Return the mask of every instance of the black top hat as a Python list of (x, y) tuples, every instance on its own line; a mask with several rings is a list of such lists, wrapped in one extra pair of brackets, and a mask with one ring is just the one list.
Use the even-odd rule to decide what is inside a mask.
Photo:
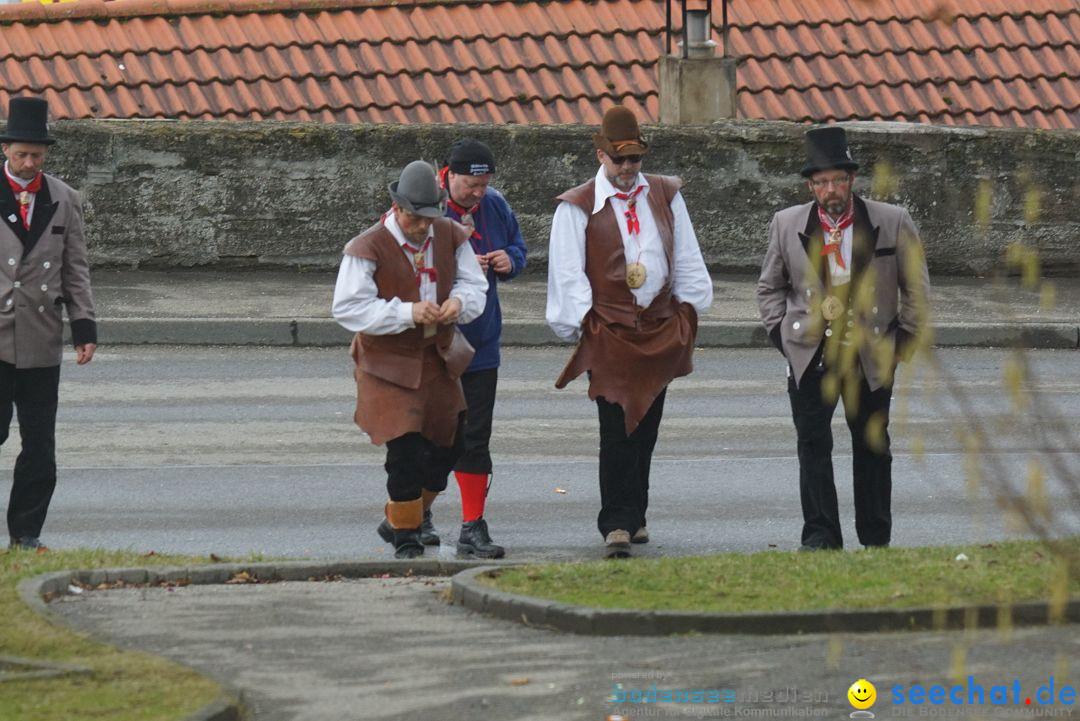
[(48, 104), (46, 100), (34, 97), (14, 97), (10, 99), (7, 128), (0, 137), (0, 141), (5, 143), (22, 142), (48, 145), (55, 143), (55, 138), (49, 136), (47, 124)]
[(801, 171), (802, 176), (809, 177), (822, 170), (832, 169), (857, 170), (859, 166), (853, 159), (848, 145), (845, 131), (842, 127), (834, 126), (827, 126), (810, 129), (805, 136), (808, 162)]

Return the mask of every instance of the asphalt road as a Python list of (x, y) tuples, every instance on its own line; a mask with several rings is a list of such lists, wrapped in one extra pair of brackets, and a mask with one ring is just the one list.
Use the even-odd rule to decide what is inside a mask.
[[(87, 368), (64, 363), (58, 434), (60, 481), (43, 537), (51, 547), (101, 547), (238, 556), (386, 558), (389, 552), (374, 533), (385, 498), (382, 450), (371, 445), (351, 421), (353, 392), (349, 354), (343, 349), (140, 347), (104, 347)], [(1080, 355), (1073, 351), (1028, 351), (1032, 381), (1013, 394), (1006, 369), (1014, 357), (1009, 351), (964, 349), (938, 352), (939, 372), (923, 363), (897, 385), (893, 416), (895, 545), (962, 543), (1023, 534), (995, 505), (992, 490), (1023, 494), (1034, 487), (1056, 532), (1078, 532), (1079, 455), (1074, 442), (1080, 422)], [(795, 447), (782, 360), (774, 350), (699, 350), (695, 373), (671, 386), (654, 465), (649, 523), (654, 542), (640, 549), (641, 556), (796, 548), (800, 528)], [(504, 350), (493, 445), (497, 473), (486, 513), (494, 535), (514, 559), (590, 558), (600, 554), (596, 468), (597, 420), (582, 380), (559, 392), (552, 383), (569, 355), (565, 347)], [(847, 542), (855, 544), (850, 491), (850, 444), (841, 411), (834, 420), (836, 470)], [(450, 541), (456, 535), (459, 503), (454, 482), (435, 508), (436, 526)], [(0, 493), (8, 494), (15, 430), (3, 453)], [(1044, 463), (1043, 482), (1028, 469), (1032, 462)], [(972, 432), (982, 430), (986, 436), (978, 445)]]

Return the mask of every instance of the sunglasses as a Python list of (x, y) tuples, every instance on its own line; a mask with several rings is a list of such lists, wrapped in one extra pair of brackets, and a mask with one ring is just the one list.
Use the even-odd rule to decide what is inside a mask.
[(640, 154), (632, 154), (630, 155), (622, 155), (608, 156), (612, 162), (618, 166), (628, 162), (632, 164), (636, 164), (641, 162), (644, 156)]

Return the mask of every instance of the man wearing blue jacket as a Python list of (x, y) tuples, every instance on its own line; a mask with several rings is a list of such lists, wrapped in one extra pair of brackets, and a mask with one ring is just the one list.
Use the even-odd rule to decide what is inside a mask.
[[(489, 185), (495, 171), (495, 160), (491, 149), (482, 142), (466, 138), (453, 146), (447, 166), (439, 174), (449, 194), (446, 216), (473, 229), (470, 242), (488, 281), (487, 301), (483, 315), (459, 327), (475, 350), (475, 356), (461, 379), (468, 408), (464, 440), (464, 451), (453, 470), (461, 492), (463, 523), (457, 544), (458, 554), (482, 558), (502, 558), (504, 548), (492, 542), (484, 515), (484, 507), (492, 471), (492, 461), (489, 449), (499, 363), (502, 319), (496, 281), (512, 280), (526, 265), (526, 248), (515, 216), (504, 196)], [(432, 534), (425, 542), (438, 543), (438, 538)]]

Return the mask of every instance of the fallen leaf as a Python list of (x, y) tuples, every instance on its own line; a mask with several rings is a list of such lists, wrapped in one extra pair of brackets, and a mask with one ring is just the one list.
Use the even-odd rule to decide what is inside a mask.
[(511, 678), (509, 681), (510, 685), (515, 686), (521, 686), (528, 685), (531, 681), (527, 678), (523, 677), (517, 678)]
[(556, 493), (562, 494), (566, 494), (567, 492), (566, 490), (560, 487), (557, 487), (554, 489)]

